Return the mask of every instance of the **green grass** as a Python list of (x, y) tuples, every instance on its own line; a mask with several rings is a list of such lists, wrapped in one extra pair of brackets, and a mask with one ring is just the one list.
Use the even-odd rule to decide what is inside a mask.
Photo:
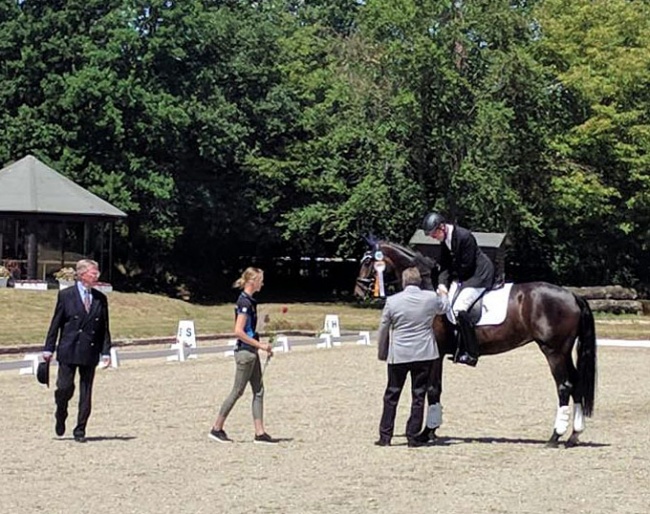
[[(216, 305), (198, 305), (175, 299), (143, 293), (128, 293), (112, 292), (108, 294), (109, 301), (111, 330), (113, 339), (118, 340), (175, 336), (179, 320), (189, 319), (194, 321), (197, 335), (232, 333), (234, 322), (234, 302)], [(0, 306), (3, 314), (0, 318), (0, 347), (43, 343), (56, 301), (57, 290), (39, 291), (6, 289), (0, 289)], [(381, 313), (378, 309), (363, 309), (351, 304), (285, 303), (259, 305), (259, 319), (269, 314), (270, 320), (266, 327), (257, 326), (262, 330), (297, 330), (316, 331), (322, 329), (326, 314), (338, 314), (342, 330), (375, 330)], [(286, 313), (281, 312), (286, 306)]]
[[(197, 335), (232, 333), (234, 320), (233, 303), (214, 305), (198, 305), (166, 297), (142, 293), (129, 293), (111, 292), (109, 296), (112, 335), (115, 340), (121, 340), (175, 336), (179, 320), (185, 319), (194, 320)], [(57, 290), (29, 291), (0, 288), (0, 347), (5, 347), (43, 343), (55, 303)], [(354, 304), (338, 303), (271, 303), (259, 305), (260, 320), (268, 313), (271, 321), (260, 331), (291, 330), (321, 331), (326, 314), (338, 314), (342, 330), (376, 330), (381, 310), (359, 307)], [(650, 317), (625, 315), (615, 317), (596, 315), (597, 337), (625, 339), (650, 339)], [(281, 312), (286, 306), (286, 313)]]

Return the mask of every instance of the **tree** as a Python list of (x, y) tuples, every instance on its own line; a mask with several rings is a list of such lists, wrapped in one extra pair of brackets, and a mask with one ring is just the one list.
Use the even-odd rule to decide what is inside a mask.
[[(297, 102), (295, 111), (298, 115), (292, 132), (285, 145), (275, 147), (269, 152), (262, 146), (248, 158), (249, 171), (264, 187), (260, 207), (283, 232), (286, 243), (295, 253), (305, 255), (355, 255), (361, 246), (362, 236), (374, 232), (387, 237), (402, 236), (414, 220), (403, 217), (403, 213), (420, 211), (421, 188), (411, 178), (407, 163), (403, 156), (399, 132), (390, 116), (390, 89), (367, 74), (363, 67), (373, 58), (373, 49), (352, 28), (355, 24), (331, 14), (341, 12), (328, 10), (325, 18), (316, 17), (326, 7), (317, 3), (281, 14), (286, 33), (281, 42), (283, 51), (279, 65), (287, 92)], [(352, 9), (360, 6), (355, 2), (340, 2)]]
[(564, 112), (563, 123), (552, 142), (556, 175), (552, 188), (550, 221), (554, 231), (572, 234), (558, 254), (557, 270), (560, 276), (598, 283), (622, 282), (640, 285), (648, 283), (647, 258), (650, 240), (650, 114), (649, 110), (650, 48), (647, 36), (650, 26), (650, 6), (644, 1), (612, 0), (564, 2), (548, 0), (537, 9), (542, 34), (537, 50), (542, 60), (557, 77), (555, 88)]

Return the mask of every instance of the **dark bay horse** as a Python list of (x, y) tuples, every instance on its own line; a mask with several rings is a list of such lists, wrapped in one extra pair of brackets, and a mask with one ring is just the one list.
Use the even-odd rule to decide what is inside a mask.
[[(481, 325), (476, 327), (480, 355), (491, 355), (505, 352), (535, 341), (546, 358), (556, 384), (559, 402), (553, 432), (547, 444), (551, 446), (558, 446), (558, 441), (569, 429), (571, 414), (569, 403), (573, 398), (573, 430), (565, 446), (575, 446), (585, 426), (584, 418), (592, 415), (594, 406), (596, 375), (596, 338), (593, 314), (586, 300), (561, 287), (545, 282), (531, 282), (513, 285), (509, 295), (505, 321), (498, 325)], [(363, 256), (354, 294), (364, 299), (372, 294), (377, 278), (375, 264), (378, 250), (382, 253), (385, 266), (384, 275), (399, 277), (406, 267), (417, 266), (422, 274), (422, 289), (433, 289), (438, 267), (434, 260), (403, 246), (385, 241), (378, 241), (373, 243), (373, 249)], [(434, 321), (434, 330), (441, 355), (434, 363), (428, 395), (429, 406), (437, 406), (437, 423), (441, 424), (442, 356), (454, 353), (456, 345), (453, 326), (446, 316), (437, 316)], [(574, 365), (572, 354), (576, 345), (577, 361)], [(435, 436), (435, 428), (431, 436)]]

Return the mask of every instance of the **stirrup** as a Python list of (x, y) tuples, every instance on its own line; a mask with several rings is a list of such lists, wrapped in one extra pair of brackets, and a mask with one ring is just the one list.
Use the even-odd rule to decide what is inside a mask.
[(454, 363), (458, 363), (461, 356), (462, 356), (467, 353), (462, 351), (461, 350), (458, 346), (453, 353), (453, 354), (448, 356), (448, 360), (452, 361)]
[(468, 365), (472, 367), (476, 366), (478, 362), (477, 358), (472, 356), (468, 353), (462, 353), (455, 362)]

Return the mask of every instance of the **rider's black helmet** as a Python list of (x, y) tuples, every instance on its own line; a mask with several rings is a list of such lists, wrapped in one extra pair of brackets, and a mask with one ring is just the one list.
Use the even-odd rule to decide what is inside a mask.
[(445, 222), (445, 218), (440, 214), (436, 212), (432, 212), (427, 214), (424, 219), (422, 223), (422, 229), (426, 235), (428, 234)]

